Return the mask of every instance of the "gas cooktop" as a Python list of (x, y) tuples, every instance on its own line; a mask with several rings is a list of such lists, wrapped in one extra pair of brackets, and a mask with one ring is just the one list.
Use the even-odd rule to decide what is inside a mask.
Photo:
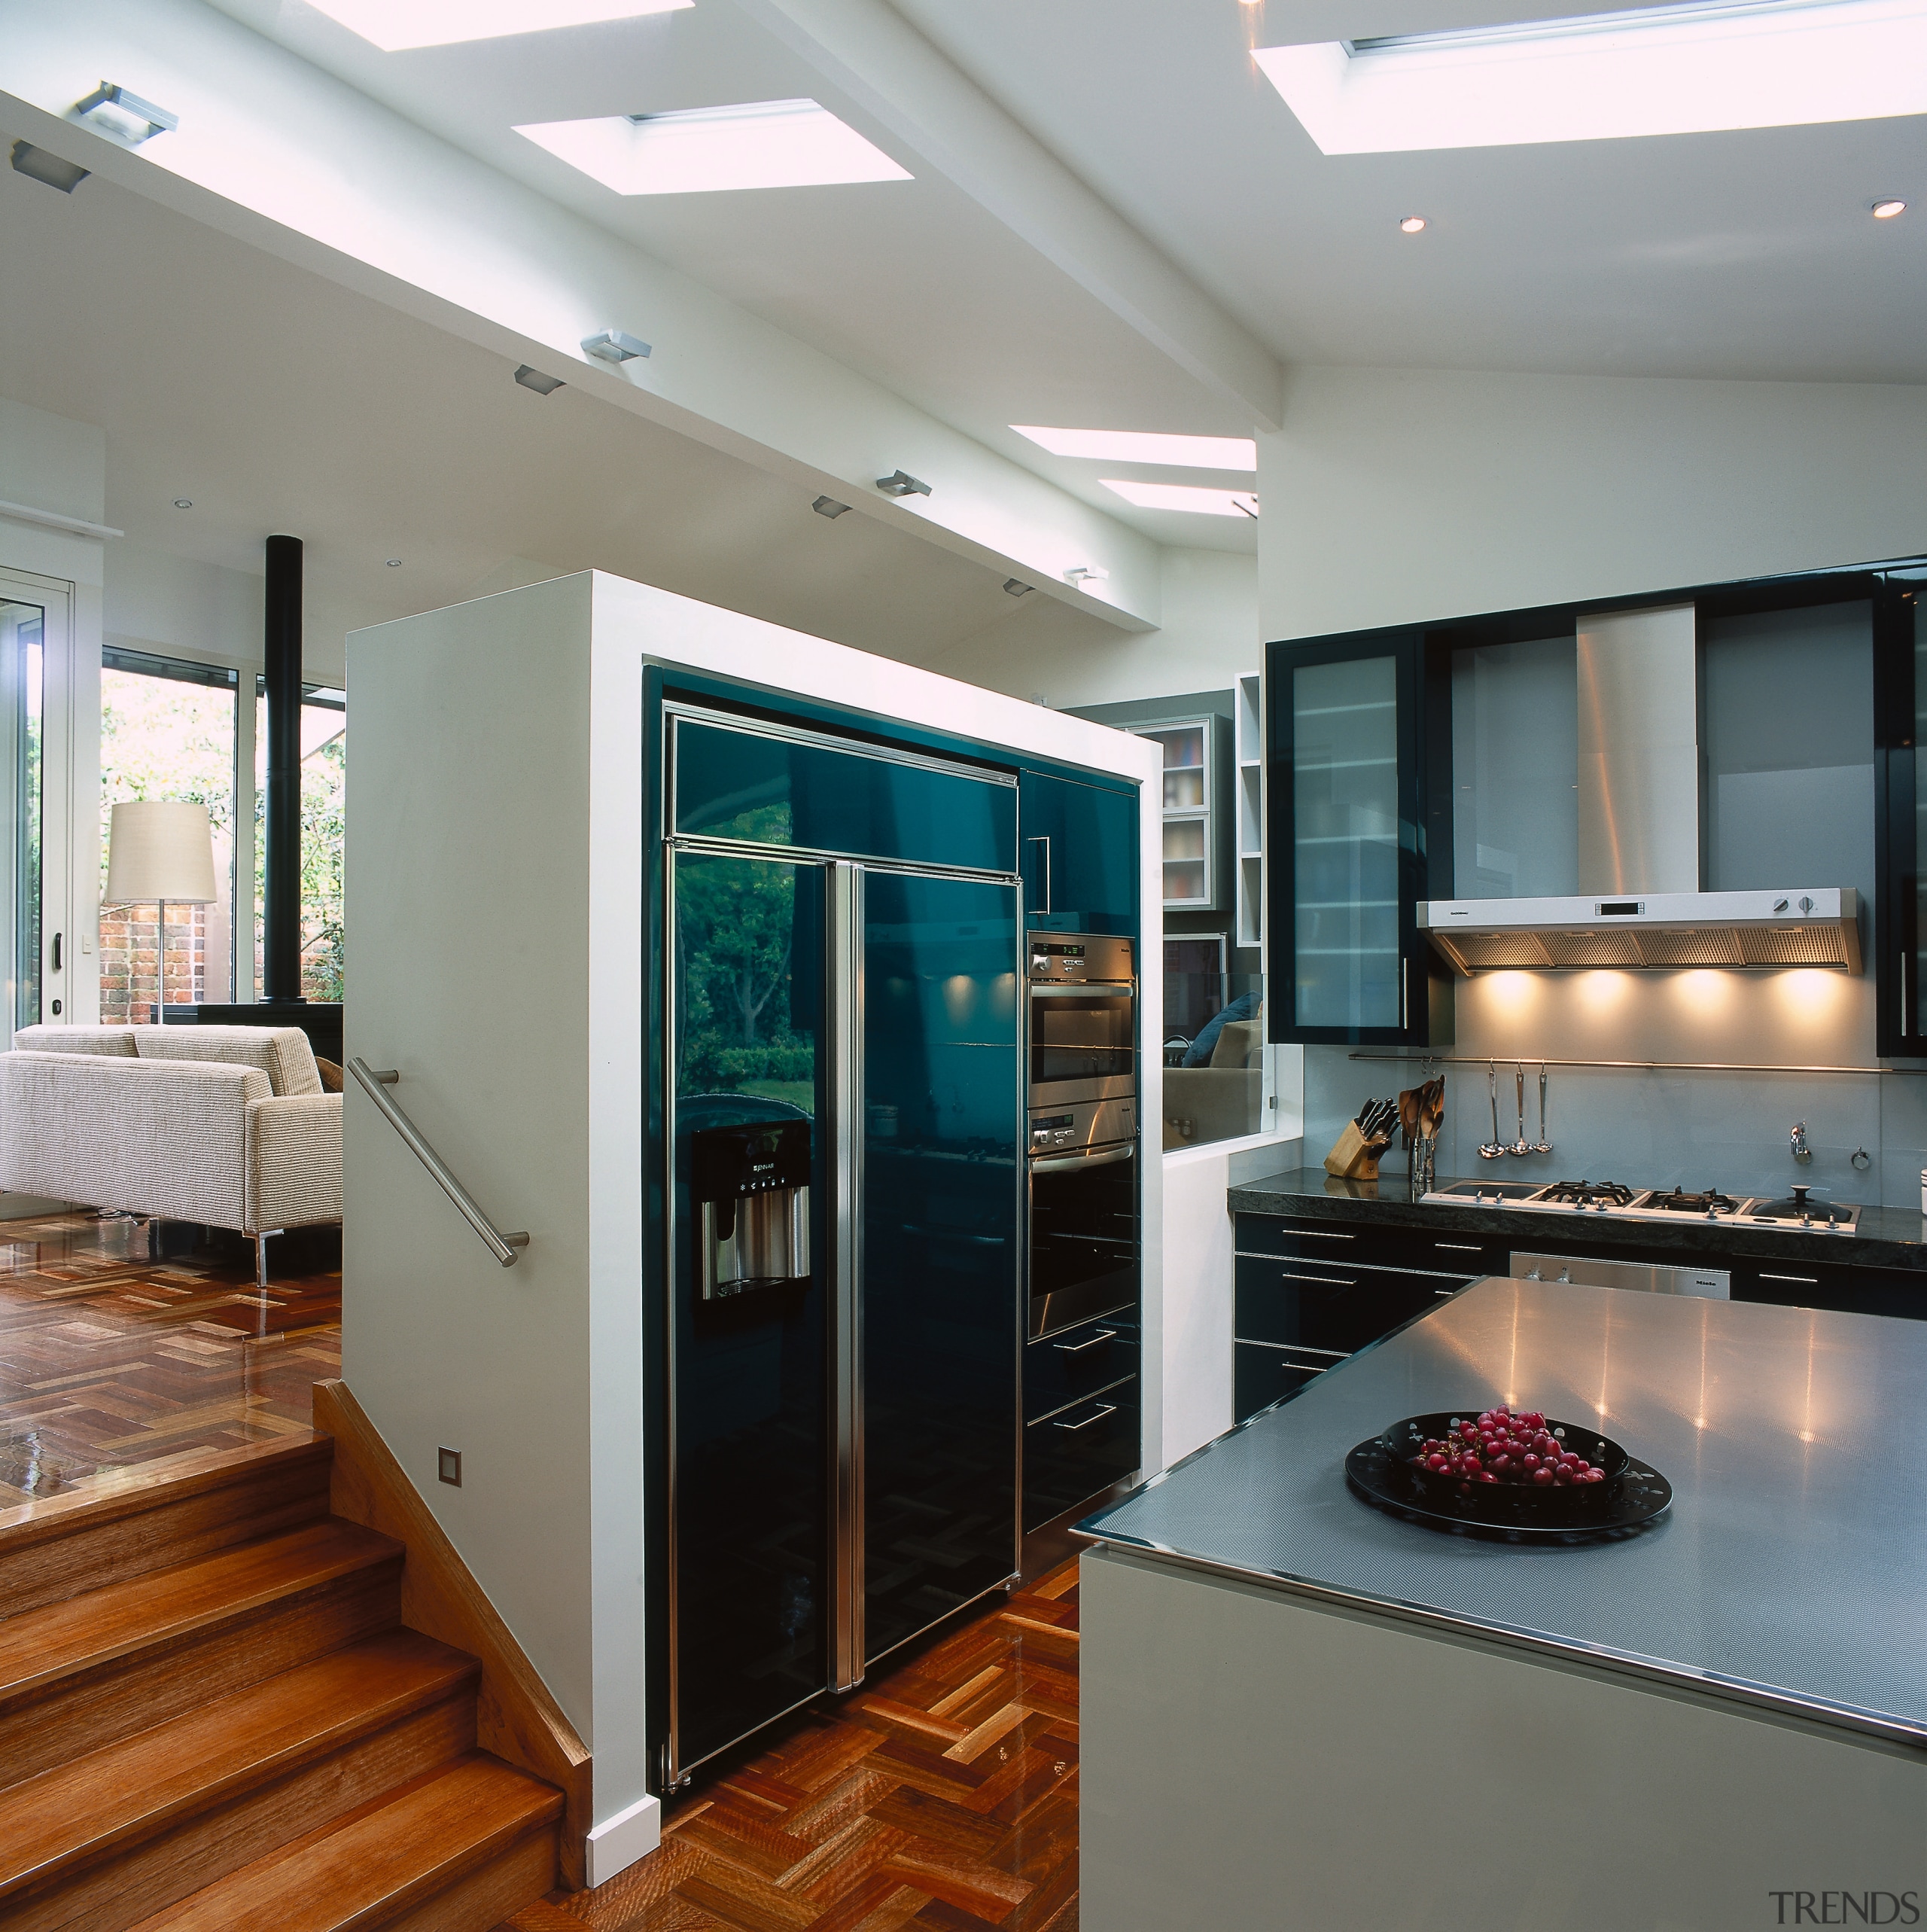
[(1563, 1181), (1533, 1187), (1514, 1181), (1461, 1181), (1423, 1196), (1426, 1204), (1483, 1205), (1658, 1221), (1692, 1220), (1840, 1234), (1856, 1233), (1860, 1206), (1809, 1199), (1810, 1188), (1796, 1184), (1785, 1199), (1730, 1195), (1712, 1187), (1700, 1190), (1637, 1189), (1616, 1181)]

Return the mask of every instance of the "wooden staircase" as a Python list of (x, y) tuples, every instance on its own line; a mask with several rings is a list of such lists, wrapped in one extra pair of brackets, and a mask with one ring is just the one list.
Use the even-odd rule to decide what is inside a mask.
[(0, 1522), (0, 1929), (208, 1932), (394, 1927), (417, 1932), (486, 1932), (556, 1884), (563, 1793), (477, 1748), (477, 1659), (401, 1625), (403, 1544), (329, 1513), (333, 1441), (320, 1437), (249, 1452), (177, 1476), (17, 1511)]

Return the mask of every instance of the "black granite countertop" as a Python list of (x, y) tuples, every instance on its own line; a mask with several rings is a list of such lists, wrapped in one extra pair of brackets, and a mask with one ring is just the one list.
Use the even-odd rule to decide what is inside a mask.
[(1927, 1217), (1913, 1208), (1865, 1206), (1856, 1233), (1801, 1233), (1733, 1222), (1656, 1221), (1574, 1213), (1566, 1217), (1542, 1210), (1414, 1203), (1406, 1198), (1406, 1178), (1402, 1173), (1378, 1182), (1339, 1179), (1317, 1168), (1301, 1168), (1233, 1187), (1228, 1198), (1232, 1211), (1285, 1215), (1505, 1236), (1527, 1245), (1545, 1243), (1564, 1220), (1617, 1252), (1712, 1257), (1721, 1255), (1812, 1263), (1823, 1260), (1865, 1266), (1927, 1272)]

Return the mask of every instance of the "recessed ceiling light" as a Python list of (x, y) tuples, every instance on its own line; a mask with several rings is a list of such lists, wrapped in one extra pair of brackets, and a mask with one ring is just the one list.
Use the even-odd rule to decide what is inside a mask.
[(75, 105), (75, 114), (92, 125), (135, 146), (159, 133), (178, 130), (178, 116), (137, 96), (117, 84), (102, 81), (96, 91)]
[(1876, 201), (1871, 206), (1871, 212), (1875, 219), (1886, 220), (1893, 218), (1906, 212), (1907, 203), (1903, 200), (1895, 197), (1889, 197)]
[(1398, 224), (1401, 232), (1408, 235), (1415, 235), (1423, 232), (1429, 225), (1427, 218), (1414, 215), (1402, 218)]
[(626, 20), (681, 10), (693, 5), (695, 0), (309, 0), (316, 10), (385, 51), (489, 39), (569, 26)]
[(190, 509), (193, 507), (192, 500), (184, 498), (173, 499), (173, 507), (178, 510), (184, 510)]
[(391, 568), (400, 567), (403, 561), (400, 557), (386, 559), (385, 562), (386, 567)]
[(654, 114), (526, 124), (515, 130), (618, 194), (626, 197), (912, 179), (907, 171), (814, 99), (804, 98)]
[(547, 376), (526, 364), (519, 365), (514, 373), (514, 380), (519, 385), (543, 396), (547, 396), (565, 385), (563, 379)]
[(11, 165), (15, 171), (70, 195), (81, 182), (89, 178), (90, 171), (67, 161), (21, 139), (14, 142), (11, 151)]
[(827, 494), (820, 495), (814, 500), (811, 507), (818, 514), (833, 520), (847, 513), (851, 507), (830, 498)]
[(1139, 507), (1228, 517), (1257, 517), (1259, 500), (1255, 493), (1190, 486), (1105, 478), (1100, 480), (1106, 486)]
[(1012, 577), (1005, 579), (1003, 587), (1006, 593), (1015, 597), (1021, 597), (1030, 593), (1034, 587)]
[(1052, 453), (1063, 456), (1167, 466), (1215, 469), (1255, 473), (1257, 467), (1255, 439), (1105, 430), (1092, 430), (1012, 425), (1013, 430)]
[(1912, 0), (1712, 0), (1712, 4), (1662, 6), (1498, 26), (1256, 49), (1252, 55), (1325, 154), (1422, 151), (1590, 140), (1852, 121), (1927, 113), (1927, 11)]

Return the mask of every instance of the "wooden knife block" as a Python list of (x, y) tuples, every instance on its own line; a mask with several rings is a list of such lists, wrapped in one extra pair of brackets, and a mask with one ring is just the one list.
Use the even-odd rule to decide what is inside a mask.
[(1344, 1178), (1378, 1180), (1379, 1160), (1388, 1141), (1366, 1141), (1354, 1121), (1347, 1121), (1338, 1141), (1322, 1163), (1328, 1172)]

